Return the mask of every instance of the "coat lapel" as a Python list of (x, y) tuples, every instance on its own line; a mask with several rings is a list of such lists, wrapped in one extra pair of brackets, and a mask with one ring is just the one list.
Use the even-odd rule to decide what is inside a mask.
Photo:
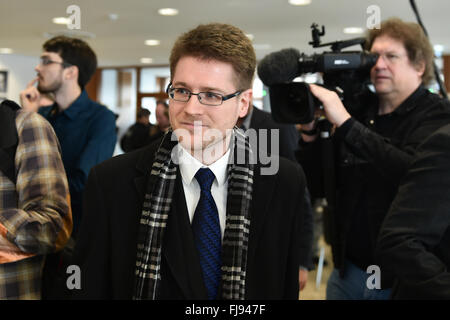
[(195, 246), (187, 209), (185, 196), (179, 172), (178, 171), (174, 197), (172, 203), (172, 207), (166, 232), (163, 250), (163, 254), (166, 259), (167, 264), (173, 277), (182, 291), (186, 299), (207, 299), (207, 294), (202, 277), (202, 273), (196, 248)]
[(261, 175), (260, 170), (260, 166), (256, 164), (254, 174), (254, 180), (251, 207), (251, 217), (249, 241), (248, 252), (248, 260), (254, 259), (255, 251), (261, 235), (261, 230), (268, 212), (268, 208), (270, 208), (270, 203), (273, 197), (276, 180), (276, 175)]
[(142, 204), (147, 190), (147, 185), (154, 159), (157, 148), (149, 148), (137, 159), (136, 167), (138, 174), (135, 178), (134, 181), (137, 193)]
[[(164, 237), (162, 254), (167, 264), (168, 272), (170, 272), (177, 285), (186, 299), (206, 299), (207, 295), (203, 282), (198, 255), (196, 250), (190, 225), (182, 183), (178, 171), (177, 179), (172, 202), (172, 207)], [(143, 202), (147, 191), (148, 185), (152, 183), (150, 174), (157, 148), (148, 148), (137, 161), (136, 168), (139, 173), (134, 180), (136, 191), (141, 202)]]

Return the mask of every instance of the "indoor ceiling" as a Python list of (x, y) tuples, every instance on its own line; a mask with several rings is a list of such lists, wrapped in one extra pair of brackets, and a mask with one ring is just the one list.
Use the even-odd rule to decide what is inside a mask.
[[(367, 21), (373, 17), (373, 12), (367, 13), (367, 9), (371, 4), (380, 7), (381, 20), (394, 16), (411, 21), (416, 21), (408, 0), (312, 0), (309, 6), (292, 6), (285, 0), (88, 0), (0, 0), (0, 48), (12, 48), (14, 53), (31, 56), (39, 56), (42, 44), (46, 39), (46, 35), (68, 30), (66, 26), (54, 24), (51, 18), (71, 15), (65, 12), (69, 5), (77, 5), (81, 11), (81, 23), (79, 33), (94, 36), (86, 39), (97, 53), (100, 66), (122, 66), (141, 65), (140, 59), (144, 57), (151, 58), (154, 65), (167, 65), (170, 49), (177, 36), (201, 23), (216, 22), (230, 23), (253, 35), (253, 40), (258, 60), (271, 52), (288, 47), (294, 47), (305, 53), (322, 52), (323, 48), (313, 49), (308, 44), (311, 39), (311, 23), (325, 25), (326, 33), (322, 41), (328, 42), (353, 38), (361, 35), (343, 34), (344, 27), (358, 27), (365, 28)], [(450, 0), (415, 0), (433, 45), (439, 44), (444, 46), (444, 51), (450, 52), (450, 28), (447, 22), (450, 11)], [(179, 14), (175, 16), (162, 16), (158, 14), (158, 9), (167, 7), (179, 9)], [(143, 43), (148, 39), (160, 39), (160, 46), (147, 46)]]

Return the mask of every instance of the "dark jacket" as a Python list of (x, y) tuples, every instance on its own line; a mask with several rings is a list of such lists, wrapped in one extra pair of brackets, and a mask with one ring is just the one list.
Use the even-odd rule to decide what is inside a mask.
[[(84, 201), (85, 214), (76, 247), (74, 263), (80, 266), (82, 277), (81, 289), (74, 292), (75, 298), (94, 299), (131, 299), (134, 291), (137, 238), (139, 223), (150, 170), (159, 141), (145, 148), (110, 159), (92, 169), (87, 184)], [(305, 183), (302, 170), (297, 164), (282, 158), (277, 175), (261, 175), (259, 166), (255, 165), (248, 250), (246, 289), (246, 299), (298, 299), (299, 229), (303, 219), (301, 208)], [(160, 297), (168, 299), (206, 299), (206, 291), (201, 281), (200, 266), (193, 253), (194, 245), (182, 187), (178, 181), (178, 191), (174, 196), (175, 200), (163, 242), (162, 277)]]
[(450, 124), (436, 131), (419, 149), (419, 152), (405, 178), (400, 185), (399, 191), (385, 219), (380, 232), (377, 252), (379, 257), (381, 271), (388, 270), (398, 278), (392, 294), (393, 299), (450, 299)]
[(148, 125), (141, 123), (137, 122), (130, 127), (121, 139), (120, 144), (121, 147), (124, 152), (129, 152), (144, 147), (150, 143), (150, 131), (153, 125), (147, 124)]
[[(370, 96), (362, 109), (354, 113), (350, 119), (337, 129), (334, 138), (336, 173), (336, 207), (331, 216), (331, 240), (334, 264), (339, 270), (342, 277), (345, 272), (343, 259), (348, 259), (348, 246), (353, 246), (353, 252), (360, 250), (357, 258), (375, 264), (374, 251), (377, 237), (384, 218), (396, 193), (400, 181), (406, 172), (415, 154), (417, 147), (433, 132), (450, 121), (450, 103), (420, 86), (416, 91), (391, 113), (382, 117), (389, 122), (389, 127), (381, 129), (378, 122), (378, 101), (375, 95)], [(314, 148), (314, 144), (302, 144), (301, 162), (306, 171), (316, 172), (321, 169), (320, 165), (321, 154), (307, 151)], [(392, 286), (393, 275), (388, 272), (382, 272), (381, 279), (383, 288), (388, 288)]]

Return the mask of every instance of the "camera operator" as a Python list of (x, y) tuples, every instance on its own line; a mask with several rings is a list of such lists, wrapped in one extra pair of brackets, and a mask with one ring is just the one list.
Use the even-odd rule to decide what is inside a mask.
[[(401, 178), (406, 172), (418, 145), (434, 131), (450, 121), (450, 103), (424, 88), (432, 80), (433, 70), (433, 51), (429, 41), (418, 24), (404, 22), (399, 19), (393, 18), (383, 22), (380, 29), (369, 30), (366, 44), (369, 51), (380, 55), (377, 61), (369, 73), (376, 92), (359, 103), (363, 106), (350, 114), (335, 92), (315, 85), (310, 86), (311, 92), (322, 102), (324, 115), (334, 128), (333, 142), (336, 152), (336, 205), (332, 220), (331, 242), (335, 269), (330, 276), (327, 287), (327, 299), (388, 299), (393, 281), (393, 275), (381, 269), (381, 287), (375, 283), (376, 289), (368, 289), (367, 280), (371, 274), (366, 271), (369, 266), (378, 264), (373, 255), (377, 237), (384, 218), (396, 193)], [(302, 137), (300, 154), (305, 171), (322, 169), (316, 166), (309, 168), (307, 164), (317, 164), (317, 154), (312, 150), (319, 150), (314, 146), (318, 141), (317, 120), (302, 126)]]

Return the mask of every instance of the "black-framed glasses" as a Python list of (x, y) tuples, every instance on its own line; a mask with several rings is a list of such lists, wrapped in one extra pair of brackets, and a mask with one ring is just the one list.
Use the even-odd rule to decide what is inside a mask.
[(60, 62), (52, 60), (46, 57), (41, 57), (40, 60), (40, 64), (44, 66), (46, 66), (52, 64), (60, 64), (65, 68), (72, 66), (72, 64), (65, 62)]
[(167, 87), (166, 92), (169, 96), (170, 99), (181, 102), (188, 102), (192, 95), (196, 95), (200, 103), (204, 105), (213, 106), (220, 106), (223, 102), (239, 95), (242, 91), (240, 90), (228, 95), (224, 95), (212, 92), (204, 92), (194, 93), (184, 88), (176, 88), (172, 87), (172, 82)]

